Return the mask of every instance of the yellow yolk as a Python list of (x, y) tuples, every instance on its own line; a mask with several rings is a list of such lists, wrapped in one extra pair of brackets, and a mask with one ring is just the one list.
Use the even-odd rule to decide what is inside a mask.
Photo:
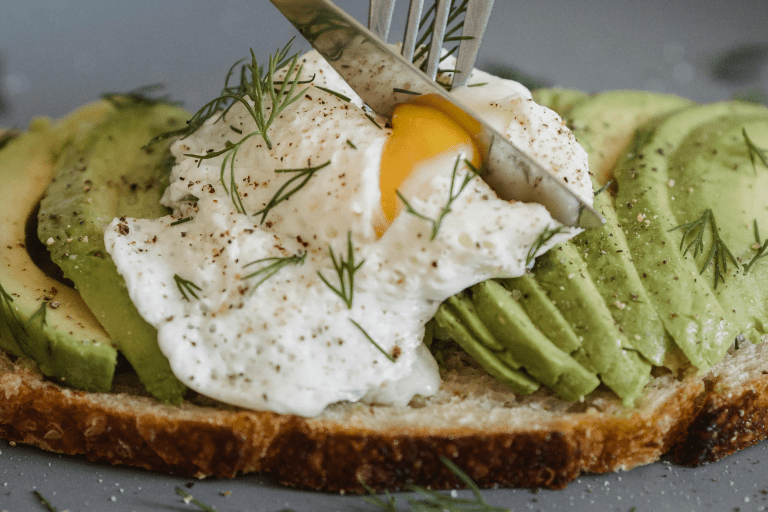
[(381, 206), (387, 221), (384, 226), (377, 226), (377, 230), (380, 235), (403, 208), (396, 192), (404, 181), (419, 164), (448, 152), (467, 151), (466, 157), (476, 168), (480, 168), (482, 162), (480, 152), (465, 126), (439, 108), (426, 96), (418, 103), (406, 103), (395, 106), (391, 121), (393, 131), (383, 150), (380, 173)]

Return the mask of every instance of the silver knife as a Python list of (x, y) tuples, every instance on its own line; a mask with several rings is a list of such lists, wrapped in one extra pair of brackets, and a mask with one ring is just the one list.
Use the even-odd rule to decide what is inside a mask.
[(416, 95), (434, 95), (463, 125), (477, 127), (471, 132), (484, 157), (483, 178), (501, 199), (541, 203), (555, 219), (566, 225), (584, 227), (600, 227), (604, 222), (603, 216), (585, 202), (552, 172), (540, 165), (496, 130), (485, 122), (470, 109), (448, 95), (444, 88), (434, 82), (402, 56), (392, 50), (374, 34), (352, 17), (328, 0), (270, 0), (282, 13), (345, 80), (370, 108), (380, 115), (390, 117), (396, 104), (413, 101)]

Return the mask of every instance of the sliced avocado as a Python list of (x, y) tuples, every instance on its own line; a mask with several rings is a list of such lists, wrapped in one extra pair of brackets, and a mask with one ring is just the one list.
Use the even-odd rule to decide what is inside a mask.
[(563, 243), (538, 258), (532, 270), (535, 279), (580, 338), (585, 356), (589, 362), (584, 366), (596, 368), (601, 380), (628, 404), (637, 398), (650, 378), (651, 365), (644, 360), (615, 324), (608, 307), (593, 282), (578, 248), (570, 243)]
[(555, 111), (562, 117), (575, 105), (588, 97), (586, 93), (576, 90), (561, 88), (544, 88), (531, 91), (533, 99), (536, 103), (545, 106)]
[(169, 159), (168, 143), (157, 144), (146, 150), (142, 146), (154, 136), (182, 125), (188, 116), (184, 111), (166, 104), (148, 104), (141, 102), (121, 102), (119, 107), (85, 137), (68, 146), (56, 166), (54, 179), (41, 203), (38, 230), (39, 239), (47, 245), (53, 260), (74, 283), (85, 301), (130, 363), (149, 392), (159, 399), (170, 402), (180, 402), (186, 389), (172, 374), (169, 363), (158, 347), (156, 330), (141, 317), (130, 299), (123, 279), (104, 248), (103, 229), (115, 217), (127, 216), (151, 218), (166, 215), (166, 210), (158, 204), (167, 179)]
[(91, 391), (109, 391), (118, 355), (109, 337), (75, 290), (48, 276), (36, 266), (27, 249), (26, 225), (52, 177), (56, 159), (63, 149), (101, 120), (112, 109), (105, 101), (82, 108), (61, 121), (53, 123), (41, 118), (32, 122), (27, 131), (5, 144), (0, 153), (0, 230), (0, 296), (0, 348), (18, 356), (34, 359), (42, 373), (74, 387)]
[(577, 400), (587, 395), (599, 385), (600, 381), (595, 375), (584, 368), (565, 352), (560, 349), (537, 329), (509, 291), (496, 281), (485, 281), (472, 287), (472, 300), (476, 306), (479, 315), (498, 341), (502, 343), (532, 376), (566, 400)]
[[(673, 343), (655, 309), (633, 264), (626, 238), (615, 213), (612, 196), (607, 190), (596, 196), (594, 206), (604, 215), (606, 222), (602, 228), (585, 231), (571, 241), (578, 246), (597, 289), (610, 308), (612, 316), (629, 341), (646, 359), (659, 366), (669, 363), (667, 355), (673, 348)], [(578, 103), (569, 112), (567, 119), (577, 139), (588, 151), (590, 168), (596, 190), (611, 179), (618, 155), (629, 150), (636, 131), (646, 123), (656, 118), (690, 105), (690, 101), (676, 96), (634, 91), (613, 91), (595, 95)]]
[(519, 364), (505, 351), (503, 346), (496, 341), (478, 317), (470, 300), (462, 293), (449, 298), (439, 309), (434, 318), (438, 325), (442, 329), (487, 371), (492, 376), (511, 387), (516, 392), (522, 394), (531, 394), (539, 388), (539, 383), (521, 370)]
[(516, 299), (532, 322), (549, 340), (566, 353), (571, 354), (579, 350), (581, 346), (581, 341), (559, 311), (531, 275), (527, 274), (518, 278), (504, 280), (500, 282), (512, 293), (512, 297)]
[[(732, 302), (724, 308), (718, 300), (711, 267), (701, 274), (701, 267), (712, 244), (706, 244), (707, 252), (697, 258), (680, 248), (692, 239), (683, 240), (683, 232), (675, 227), (697, 220), (709, 206), (719, 211), (740, 212), (730, 216), (726, 225), (718, 220), (719, 232), (737, 245), (736, 238), (746, 240), (754, 219), (759, 215), (768, 224), (763, 203), (742, 209), (739, 204), (747, 196), (762, 200), (752, 187), (765, 187), (751, 168), (745, 144), (738, 150), (735, 143), (709, 148), (708, 153), (699, 151), (702, 145), (701, 137), (711, 137), (722, 131), (737, 139), (739, 120), (764, 117), (767, 109), (759, 106), (729, 102), (687, 108), (673, 114), (638, 136), (635, 151), (616, 166), (618, 191), (615, 202), (618, 222), (625, 232), (635, 266), (666, 329), (692, 364), (703, 371), (718, 362), (744, 328)], [(741, 169), (732, 169), (715, 158), (721, 152), (740, 151)], [(700, 181), (710, 184), (707, 191), (691, 198)], [(737, 265), (731, 265), (728, 274), (737, 278)], [(685, 182), (685, 176), (692, 182), (686, 189), (677, 184)], [(729, 190), (737, 191), (732, 197), (722, 197)], [(733, 230), (741, 231), (738, 237), (726, 234)], [(764, 315), (765, 301), (758, 305)], [(694, 165), (696, 175), (688, 177)], [(719, 177), (719, 184), (712, 183), (715, 176)], [(765, 136), (764, 128), (760, 128), (761, 138)], [(745, 253), (743, 246), (734, 251)], [(722, 283), (720, 293), (725, 293)]]
[(646, 122), (692, 104), (691, 101), (677, 96), (640, 91), (620, 90), (604, 92), (588, 97), (572, 106), (564, 117), (579, 142), (588, 153), (590, 171), (597, 189), (609, 181), (618, 159), (630, 146), (635, 133)]

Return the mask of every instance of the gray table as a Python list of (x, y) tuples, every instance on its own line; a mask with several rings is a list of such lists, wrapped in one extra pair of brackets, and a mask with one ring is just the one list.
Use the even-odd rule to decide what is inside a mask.
[[(193, 110), (219, 92), (225, 71), (252, 47), (262, 59), (296, 34), (266, 0), (81, 1), (1, 0), (0, 5), (0, 90), (6, 106), (0, 125), (23, 127), (35, 115), (60, 116), (108, 91), (126, 91), (143, 85), (163, 83), (174, 98), (181, 100)], [(674, 93), (700, 101), (726, 100), (734, 94), (758, 91), (768, 95), (768, 69), (758, 51), (732, 52), (753, 44), (768, 44), (768, 3), (764, 0), (731, 1), (659, 0), (632, 2), (625, 0), (598, 0), (577, 2), (497, 0), (478, 66), (508, 70), (512, 67), (544, 83), (592, 91), (621, 88), (635, 88)], [(36, 488), (60, 510), (151, 511), (197, 510), (173, 491), (178, 485), (219, 510), (276, 511), (281, 510), (362, 512), (375, 509), (358, 497), (327, 495), (280, 488), (264, 477), (251, 476), (230, 480), (192, 481), (134, 469), (93, 463), (0, 442), (0, 511), (44, 511), (31, 492)], [(563, 491), (499, 490), (485, 492), (487, 501), (517, 510), (631, 511), (765, 510), (768, 505), (768, 445), (763, 444), (697, 470), (662, 462), (625, 473), (583, 476)], [(337, 3), (365, 21), (367, 1), (341, 0)], [(731, 55), (729, 66), (717, 66), (722, 55)], [(295, 48), (307, 48), (299, 39)], [(408, 510), (401, 496), (401, 510)]]

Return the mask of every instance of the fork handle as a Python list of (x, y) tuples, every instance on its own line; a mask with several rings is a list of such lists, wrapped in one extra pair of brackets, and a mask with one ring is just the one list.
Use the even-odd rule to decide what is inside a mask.
[(390, 29), (394, 8), (395, 0), (370, 0), (369, 9), (368, 28), (386, 43)]
[(493, 0), (469, 0), (462, 31), (462, 38), (466, 38), (460, 42), (456, 65), (456, 71), (453, 76), (452, 87), (458, 87), (464, 85), (468, 80), (473, 69), (490, 15), (493, 4)]

